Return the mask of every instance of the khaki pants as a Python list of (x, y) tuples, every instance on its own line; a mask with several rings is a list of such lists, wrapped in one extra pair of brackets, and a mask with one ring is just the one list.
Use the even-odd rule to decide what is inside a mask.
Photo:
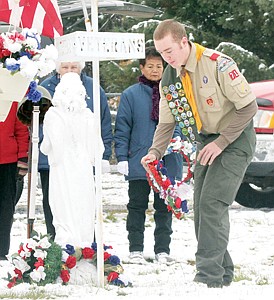
[[(215, 160), (211, 166), (203, 166), (197, 163), (194, 172), (194, 214), (195, 232), (198, 243), (196, 255), (196, 264), (198, 280), (209, 283), (218, 281), (228, 280), (232, 281), (234, 268), (232, 260), (227, 250), (230, 226), (229, 219), (229, 207), (233, 202), (243, 178), (247, 167), (251, 161), (254, 154), (256, 137), (253, 127), (253, 121), (238, 138), (238, 139), (228, 146)], [(203, 141), (198, 147), (198, 152), (207, 144), (216, 139), (217, 135), (210, 135), (208, 136), (203, 136)]]

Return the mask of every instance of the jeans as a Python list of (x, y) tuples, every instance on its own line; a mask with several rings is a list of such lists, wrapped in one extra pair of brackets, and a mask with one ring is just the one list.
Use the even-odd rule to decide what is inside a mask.
[(47, 234), (49, 234), (54, 241), (55, 235), (55, 229), (52, 222), (53, 222), (53, 217), (49, 203), (49, 199), (48, 195), (49, 191), (49, 170), (40, 170), (39, 172), (40, 174), (41, 182), (43, 197), (43, 208), (45, 217), (45, 221), (47, 230)]

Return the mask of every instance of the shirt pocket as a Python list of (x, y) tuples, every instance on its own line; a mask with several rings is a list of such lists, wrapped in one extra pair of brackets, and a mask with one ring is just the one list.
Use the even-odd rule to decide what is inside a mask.
[(219, 102), (216, 89), (215, 87), (210, 87), (208, 88), (200, 88), (199, 90), (199, 94), (201, 101), (203, 109), (206, 112), (216, 112), (221, 110), (220, 102)]
[(242, 98), (249, 94), (251, 91), (251, 89), (249, 85), (245, 79), (241, 76), (231, 81), (231, 85), (232, 89), (236, 92), (238, 96)]

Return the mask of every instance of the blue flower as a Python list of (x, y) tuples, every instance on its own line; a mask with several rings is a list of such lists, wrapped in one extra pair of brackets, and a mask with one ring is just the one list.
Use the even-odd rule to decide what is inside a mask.
[(66, 244), (66, 249), (64, 249), (67, 254), (71, 255), (75, 253), (75, 250), (73, 246), (69, 244)]
[(20, 51), (20, 56), (23, 57), (21, 56), (26, 56), (30, 59), (31, 59), (33, 55), (29, 52), (25, 51)]
[(162, 167), (160, 170), (161, 173), (166, 176), (168, 175), (167, 168), (166, 167)]
[(30, 100), (35, 103), (39, 102), (42, 96), (41, 92), (40, 92), (37, 90), (30, 90), (27, 94), (27, 99)]
[(35, 81), (31, 81), (31, 83), (30, 83), (28, 91), (26, 95), (27, 99), (30, 100), (35, 103), (40, 101), (41, 97), (42, 97), (42, 93), (40, 92), (36, 89), (37, 87), (37, 83)]
[(187, 201), (185, 200), (184, 199), (181, 203), (181, 207), (183, 212), (188, 213), (189, 211), (187, 205)]
[(115, 266), (116, 265), (120, 264), (120, 260), (119, 257), (115, 256), (117, 255), (114, 255), (110, 256), (108, 260), (110, 263), (110, 264)]
[(12, 72), (15, 72), (19, 70), (20, 66), (21, 65), (17, 63), (15, 64), (5, 64), (7, 69)]
[(93, 242), (91, 246), (92, 249), (97, 252), (97, 243)]

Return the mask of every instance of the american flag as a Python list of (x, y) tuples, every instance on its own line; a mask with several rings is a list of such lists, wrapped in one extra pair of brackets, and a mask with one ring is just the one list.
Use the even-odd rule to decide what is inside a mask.
[(11, 24), (17, 27), (28, 28), (35, 28), (42, 35), (53, 38), (58, 36), (63, 35), (63, 28), (62, 21), (57, 2), (57, 0), (0, 0), (0, 21), (7, 22), (5, 23)]

